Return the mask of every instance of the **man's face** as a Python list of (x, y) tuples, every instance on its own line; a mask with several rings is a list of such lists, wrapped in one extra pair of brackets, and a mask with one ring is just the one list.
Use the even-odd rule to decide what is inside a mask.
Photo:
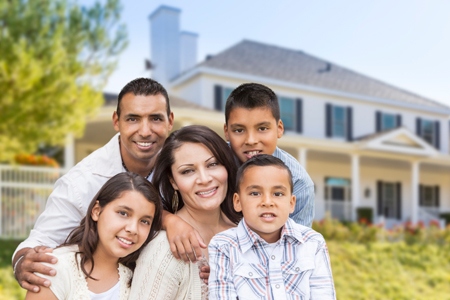
[(128, 93), (123, 96), (120, 106), (120, 117), (114, 111), (113, 119), (114, 127), (116, 131), (120, 132), (121, 154), (125, 164), (129, 169), (138, 167), (144, 165), (149, 165), (153, 166), (156, 156), (162, 147), (169, 133), (173, 126), (173, 112), (167, 117), (166, 100), (163, 95), (135, 95), (132, 93)]
[(269, 243), (276, 242), (280, 237), (281, 229), (289, 218), (289, 214), (293, 212), (295, 207), (296, 198), (291, 192), (291, 185), (289, 179), (289, 175), (287, 170), (277, 166), (251, 166), (245, 170), (241, 181), (239, 185), (238, 193), (235, 193), (233, 200), (235, 210), (243, 213), (245, 222), (248, 226), (263, 239)]
[(240, 161), (244, 162), (253, 156), (259, 154), (267, 154), (272, 155), (276, 148), (278, 138), (282, 136), (284, 129), (282, 121), (276, 121), (270, 109), (265, 107), (251, 108), (253, 109), (241, 108), (234, 108), (230, 113), (228, 123), (224, 125), (224, 131), (226, 139), (230, 142), (231, 148)]

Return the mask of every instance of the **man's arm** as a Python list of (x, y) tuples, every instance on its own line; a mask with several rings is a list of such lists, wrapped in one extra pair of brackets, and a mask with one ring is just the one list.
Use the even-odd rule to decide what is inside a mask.
[(233, 281), (233, 278), (231, 272), (230, 261), (229, 256), (220, 249), (218, 244), (214, 242), (214, 237), (213, 239), (208, 247), (209, 256), (210, 272), (208, 283), (209, 299), (222, 299), (226, 300), (231, 299), (237, 299), (237, 295)]
[(21, 286), (23, 288), (33, 292), (39, 292), (39, 286), (48, 287), (51, 285), (50, 281), (34, 274), (36, 272), (53, 276), (57, 273), (55, 270), (39, 262), (46, 262), (54, 264), (57, 262), (57, 257), (45, 254), (52, 251), (52, 248), (40, 247), (36, 247), (34, 248), (26, 248), (19, 250), (13, 258), (14, 276), (15, 274), (16, 279)]
[(47, 256), (44, 252), (51, 252), (51, 249), (46, 249), (38, 246), (45, 246), (53, 248), (63, 243), (72, 229), (79, 225), (80, 220), (85, 213), (86, 208), (82, 206), (80, 200), (82, 196), (87, 198), (85, 206), (87, 206), (94, 195), (81, 195), (72, 187), (78, 183), (75, 178), (73, 184), (69, 184), (67, 178), (63, 177), (56, 182), (54, 189), (48, 199), (45, 209), (38, 218), (35, 225), (28, 238), (17, 247), (12, 259), (16, 279), (23, 288), (33, 292), (39, 291), (39, 286), (49, 286), (51, 282), (33, 274), (36, 272), (51, 276), (55, 275), (55, 270), (49, 267), (42, 265), (41, 262), (46, 262), (51, 263), (56, 262), (56, 258)]
[(189, 224), (179, 217), (164, 210), (162, 218), (162, 228), (167, 231), (167, 236), (173, 256), (178, 259), (182, 259), (187, 262), (193, 262), (197, 261), (197, 257), (202, 257), (202, 248), (206, 249), (207, 246), (196, 230)]

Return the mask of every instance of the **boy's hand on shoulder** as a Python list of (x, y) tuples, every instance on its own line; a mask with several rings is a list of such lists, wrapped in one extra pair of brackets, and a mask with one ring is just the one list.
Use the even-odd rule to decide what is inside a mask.
[(210, 272), (210, 267), (208, 266), (203, 266), (202, 268), (201, 266), (200, 273), (200, 277), (206, 285), (207, 283), (208, 285), (208, 281)]
[(166, 226), (167, 237), (169, 242), (171, 251), (175, 258), (184, 260), (186, 262), (196, 262), (198, 257), (202, 257), (202, 248), (206, 249), (207, 247), (203, 240), (200, 236), (198, 232), (189, 224), (176, 215), (167, 215), (166, 218), (170, 218), (170, 220), (165, 220), (168, 222), (165, 222)]
[(35, 272), (50, 276), (55, 276), (57, 271), (41, 263), (44, 262), (54, 264), (57, 262), (57, 258), (52, 255), (48, 255), (47, 253), (51, 253), (54, 249), (43, 246), (39, 246), (32, 248), (26, 248), (15, 254), (18, 258), (15, 262), (14, 269), (14, 273), (17, 280), (21, 287), (31, 292), (39, 292), (39, 286), (49, 287), (51, 283), (48, 279), (43, 278), (34, 274)]

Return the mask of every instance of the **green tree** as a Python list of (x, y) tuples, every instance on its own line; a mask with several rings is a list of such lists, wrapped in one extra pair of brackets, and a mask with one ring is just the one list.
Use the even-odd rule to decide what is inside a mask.
[(78, 136), (83, 132), (86, 118), (93, 115), (103, 102), (102, 90), (109, 76), (116, 67), (118, 55), (123, 51), (127, 44), (127, 37), (125, 27), (120, 21), (121, 6), (118, 0), (105, 0), (86, 7), (69, 0), (2, 0), (0, 4), (0, 161), (9, 161), (19, 152), (33, 153), (40, 145), (63, 145), (67, 133), (72, 133)]

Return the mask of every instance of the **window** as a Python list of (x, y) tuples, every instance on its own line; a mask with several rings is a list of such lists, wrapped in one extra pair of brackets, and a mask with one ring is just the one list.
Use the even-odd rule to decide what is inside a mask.
[(333, 177), (327, 177), (325, 180), (325, 199), (328, 200), (344, 201), (352, 199), (351, 198), (351, 184), (349, 179)]
[(422, 120), (422, 138), (432, 145), (434, 144), (434, 124), (432, 121), (426, 120)]
[(339, 106), (330, 104), (326, 104), (326, 137), (334, 137), (347, 139), (348, 141), (352, 141), (352, 108), (350, 107)]
[(401, 126), (401, 115), (398, 115), (389, 113), (385, 113), (377, 111), (376, 114), (376, 131), (378, 132), (387, 130), (399, 127)]
[(426, 141), (433, 146), (438, 149), (440, 149), (440, 122), (438, 121), (434, 121), (425, 119), (417, 118), (416, 123), (416, 134), (421, 137)]
[(419, 202), (421, 207), (439, 207), (439, 186), (434, 186), (420, 185), (419, 190)]
[(280, 107), (281, 120), (283, 121), (284, 127), (286, 131), (295, 131), (295, 126), (296, 114), (295, 103), (294, 99), (284, 97), (280, 97), (279, 99)]
[(390, 219), (401, 219), (401, 182), (387, 182), (377, 181), (377, 187), (378, 197), (377, 202), (378, 214)]
[(219, 85), (215, 85), (214, 88), (214, 109), (220, 111), (225, 111), (225, 109), (226, 101), (233, 90), (233, 88), (225, 87)]

